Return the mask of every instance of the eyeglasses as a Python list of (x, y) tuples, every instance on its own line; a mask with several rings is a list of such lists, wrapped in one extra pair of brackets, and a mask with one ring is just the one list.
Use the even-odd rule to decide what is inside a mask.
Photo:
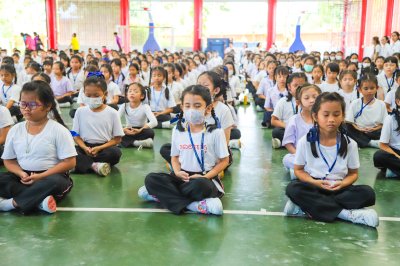
[(36, 107), (42, 106), (44, 105), (39, 104), (36, 102), (28, 102), (22, 101), (18, 103), (18, 104), (21, 110), (22, 109), (26, 109), (27, 107), (31, 110), (34, 110), (38, 108)]

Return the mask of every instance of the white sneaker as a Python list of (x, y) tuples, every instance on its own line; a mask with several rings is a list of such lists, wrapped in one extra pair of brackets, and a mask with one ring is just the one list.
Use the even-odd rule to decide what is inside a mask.
[(161, 125), (163, 129), (169, 129), (173, 128), (173, 125), (171, 125), (170, 121), (165, 121), (164, 123), (163, 121)]
[(142, 146), (142, 148), (152, 148), (153, 146), (153, 139), (149, 138), (148, 139), (142, 140), (137, 140), (133, 142), (135, 143), (133, 143), (135, 147), (138, 147)]
[(348, 220), (352, 222), (352, 223), (361, 224), (373, 227), (378, 227), (379, 223), (379, 219), (377, 214), (375, 210), (371, 209), (356, 209), (354, 210), (350, 210), (350, 216), (349, 214)]
[(392, 171), (393, 170), (388, 169), (386, 171), (385, 177), (388, 178), (394, 178), (398, 176)]
[(281, 146), (281, 141), (277, 138), (272, 138), (272, 147), (275, 149), (279, 149)]
[(238, 138), (237, 140), (230, 140), (229, 143), (229, 147), (232, 149), (240, 149), (241, 147), (241, 142)]
[(223, 208), (221, 200), (218, 198), (208, 198), (201, 201), (192, 202), (187, 208), (191, 211), (203, 214), (207, 214), (222, 215), (223, 213)]
[(295, 180), (298, 179), (296, 176), (294, 172), (294, 169), (290, 168), (289, 171), (291, 180)]
[(53, 196), (49, 195), (51, 196), (47, 196), (38, 206), (39, 209), (46, 212), (51, 214), (56, 212), (56, 202)]
[(256, 108), (257, 113), (258, 112), (261, 112), (266, 111), (264, 109), (257, 105)]
[(59, 103), (59, 107), (62, 108), (67, 108), (71, 106), (71, 103), (70, 102), (67, 102), (63, 103)]
[(93, 162), (92, 168), (98, 175), (102, 176), (106, 176), (111, 172), (111, 168), (110, 164), (106, 163), (98, 162), (94, 163)]
[(289, 198), (284, 208), (284, 214), (288, 216), (305, 216), (305, 214), (298, 205), (294, 204)]
[(138, 192), (138, 196), (142, 199), (146, 201), (152, 201), (159, 202), (158, 198), (154, 196), (149, 194), (146, 187), (144, 186), (143, 186), (139, 188)]
[(379, 140), (371, 140), (368, 144), (369, 147), (375, 148), (379, 149)]

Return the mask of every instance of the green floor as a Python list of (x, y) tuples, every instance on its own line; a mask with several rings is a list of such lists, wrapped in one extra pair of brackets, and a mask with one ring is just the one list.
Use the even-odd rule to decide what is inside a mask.
[[(146, 212), (96, 212), (60, 211), (53, 215), (35, 215), (25, 217), (15, 213), (0, 213), (0, 265), (272, 265), (314, 265), (322, 263), (330, 265), (398, 265), (400, 250), (400, 221), (382, 221), (377, 230), (343, 222), (327, 224), (299, 218), (290, 218), (279, 216), (247, 214), (226, 214), (222, 217), (207, 216), (192, 214), (177, 216), (168, 213)], [(283, 169), (281, 161), (286, 151), (271, 150), (271, 131), (259, 128), (260, 113), (256, 114), (251, 106), (239, 109), (243, 146), (242, 152), (234, 151), (234, 163), (226, 174), (224, 180), (226, 195), (222, 200), (225, 210), (256, 211), (281, 212), (285, 203), (284, 189), (290, 178)], [(75, 186), (70, 194), (58, 207), (115, 208), (159, 208), (156, 204), (142, 202), (137, 196), (137, 189), (142, 186), (145, 175), (152, 171), (165, 171), (165, 165), (158, 152), (161, 145), (169, 140), (171, 131), (157, 129), (154, 150), (124, 149), (122, 160), (107, 178), (100, 178), (94, 175), (73, 175)], [(367, 184), (375, 188), (377, 195), (376, 209), (380, 216), (389, 218), (400, 217), (400, 181), (383, 179), (372, 165), (373, 148), (360, 151), (361, 163), (359, 184)]]

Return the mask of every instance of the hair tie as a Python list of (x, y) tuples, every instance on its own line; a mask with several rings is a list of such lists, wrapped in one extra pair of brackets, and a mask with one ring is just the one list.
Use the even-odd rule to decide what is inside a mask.
[(102, 72), (98, 71), (94, 72), (89, 72), (87, 76), (87, 78), (92, 77), (96, 77), (100, 78), (105, 79), (104, 74), (103, 76)]

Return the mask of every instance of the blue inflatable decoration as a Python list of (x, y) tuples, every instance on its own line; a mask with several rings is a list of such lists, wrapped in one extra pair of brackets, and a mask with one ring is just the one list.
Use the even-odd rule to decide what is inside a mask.
[(150, 10), (147, 8), (143, 8), (148, 12), (149, 18), (149, 34), (147, 39), (143, 47), (143, 51), (145, 54), (148, 50), (149, 51), (152, 53), (154, 53), (156, 51), (160, 51), (160, 47), (155, 38), (154, 31), (154, 23)]
[(295, 39), (292, 45), (290, 46), (289, 51), (290, 52), (303, 51), (305, 52), (306, 50), (304, 45), (301, 39), (300, 33), (301, 29), (300, 20), (301, 16), (299, 16), (298, 21), (296, 27), (296, 32)]

